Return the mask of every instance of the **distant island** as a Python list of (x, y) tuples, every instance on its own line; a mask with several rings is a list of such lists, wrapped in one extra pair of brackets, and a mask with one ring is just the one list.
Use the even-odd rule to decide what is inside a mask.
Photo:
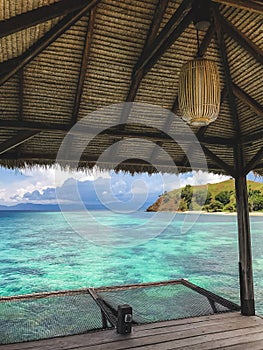
[[(164, 192), (152, 205), (148, 207), (146, 211), (150, 212), (163, 211), (177, 211), (181, 212), (190, 211), (221, 212), (236, 212), (236, 204), (234, 180), (231, 179), (220, 183), (195, 186), (187, 185), (185, 187), (173, 190), (169, 192)], [(248, 180), (248, 192), (249, 210), (252, 212), (263, 212), (263, 183)]]

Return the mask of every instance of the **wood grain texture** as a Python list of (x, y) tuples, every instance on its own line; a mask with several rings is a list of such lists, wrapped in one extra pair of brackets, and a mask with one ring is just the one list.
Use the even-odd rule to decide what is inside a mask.
[(109, 330), (67, 337), (50, 339), (25, 343), (15, 344), (0, 346), (0, 350), (31, 350), (35, 349), (42, 350), (68, 350), (73, 349), (84, 350), (113, 350), (142, 349), (146, 350), (183, 349), (203, 349), (228, 349), (228, 347), (232, 349), (262, 349), (263, 339), (263, 322), (262, 318), (256, 316), (252, 317), (245, 317), (236, 312), (232, 313), (220, 314), (165, 322), (135, 326), (131, 335), (127, 336), (118, 335), (115, 330)]

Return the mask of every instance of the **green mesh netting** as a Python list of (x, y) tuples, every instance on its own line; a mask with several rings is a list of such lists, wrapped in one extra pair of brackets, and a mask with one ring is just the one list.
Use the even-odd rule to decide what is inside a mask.
[(73, 295), (68, 295), (47, 297), (39, 299), (32, 299), (17, 301), (0, 302), (0, 344), (4, 344), (62, 336), (83, 333), (92, 330), (102, 328), (101, 312), (100, 309), (89, 294), (77, 294)]
[[(213, 314), (214, 312), (206, 296), (204, 296), (181, 284), (176, 284), (174, 285), (170, 285), (149, 287), (123, 290), (112, 290), (104, 292), (99, 292), (100, 297), (106, 301), (109, 305), (115, 309), (121, 304), (129, 304), (133, 309), (133, 318), (136, 323), (146, 323), (176, 319)], [(229, 311), (229, 309), (217, 303), (215, 303), (218, 312), (222, 312)]]
[[(14, 343), (84, 333), (93, 330), (103, 329), (103, 322), (100, 308), (92, 297), (86, 290), (85, 292), (69, 293), (61, 295), (51, 295), (39, 298), (31, 296), (13, 300), (2, 300), (0, 303), (0, 344)], [(204, 293), (210, 296), (210, 301), (203, 295), (181, 283), (170, 283), (165, 285), (158, 285), (129, 287), (125, 286), (121, 287), (113, 287), (105, 290), (97, 288), (92, 293), (96, 299), (96, 293), (101, 298), (100, 303), (109, 305), (113, 311), (113, 314), (117, 314), (118, 305), (125, 304), (132, 306), (133, 310), (134, 321), (138, 323), (147, 323), (213, 314), (215, 312), (223, 312), (230, 311), (231, 304), (217, 299), (217, 302), (211, 302), (212, 295), (203, 290)], [(104, 327), (111, 327), (107, 321)], [(229, 309), (223, 305), (230, 305)]]

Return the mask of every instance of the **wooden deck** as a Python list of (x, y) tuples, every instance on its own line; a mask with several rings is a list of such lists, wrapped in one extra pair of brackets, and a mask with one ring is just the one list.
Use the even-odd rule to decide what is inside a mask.
[(250, 317), (242, 316), (238, 312), (199, 317), (135, 326), (131, 335), (125, 336), (118, 335), (115, 330), (108, 330), (73, 336), (23, 343), (6, 345), (0, 346), (0, 350), (66, 350), (70, 349), (81, 350), (117, 350), (138, 349), (149, 350), (182, 349), (192, 350), (220, 349), (243, 350), (247, 349), (256, 350), (263, 350), (263, 319), (258, 316), (254, 316)]

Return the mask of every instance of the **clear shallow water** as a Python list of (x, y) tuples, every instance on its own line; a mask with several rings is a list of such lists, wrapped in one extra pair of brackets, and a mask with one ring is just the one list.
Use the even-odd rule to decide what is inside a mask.
[[(169, 213), (161, 213), (152, 222), (151, 218), (156, 214), (139, 212), (132, 215), (116, 214), (105, 211), (92, 212), (95, 221), (80, 213), (69, 213), (70, 220), (81, 234), (75, 232), (61, 213), (0, 212), (1, 227), (0, 232), (0, 296), (86, 287), (93, 287), (186, 278), (195, 283), (237, 303), (239, 298), (238, 279), (238, 255), (236, 218), (232, 216), (212, 215), (201, 215), (189, 230), (182, 230), (189, 217), (178, 213), (168, 226)], [(254, 276), (257, 312), (263, 314), (263, 244), (262, 239), (263, 217), (252, 217), (251, 222), (254, 264)], [(99, 239), (103, 245), (94, 244), (86, 238), (100, 237), (104, 226), (106, 234)]]

